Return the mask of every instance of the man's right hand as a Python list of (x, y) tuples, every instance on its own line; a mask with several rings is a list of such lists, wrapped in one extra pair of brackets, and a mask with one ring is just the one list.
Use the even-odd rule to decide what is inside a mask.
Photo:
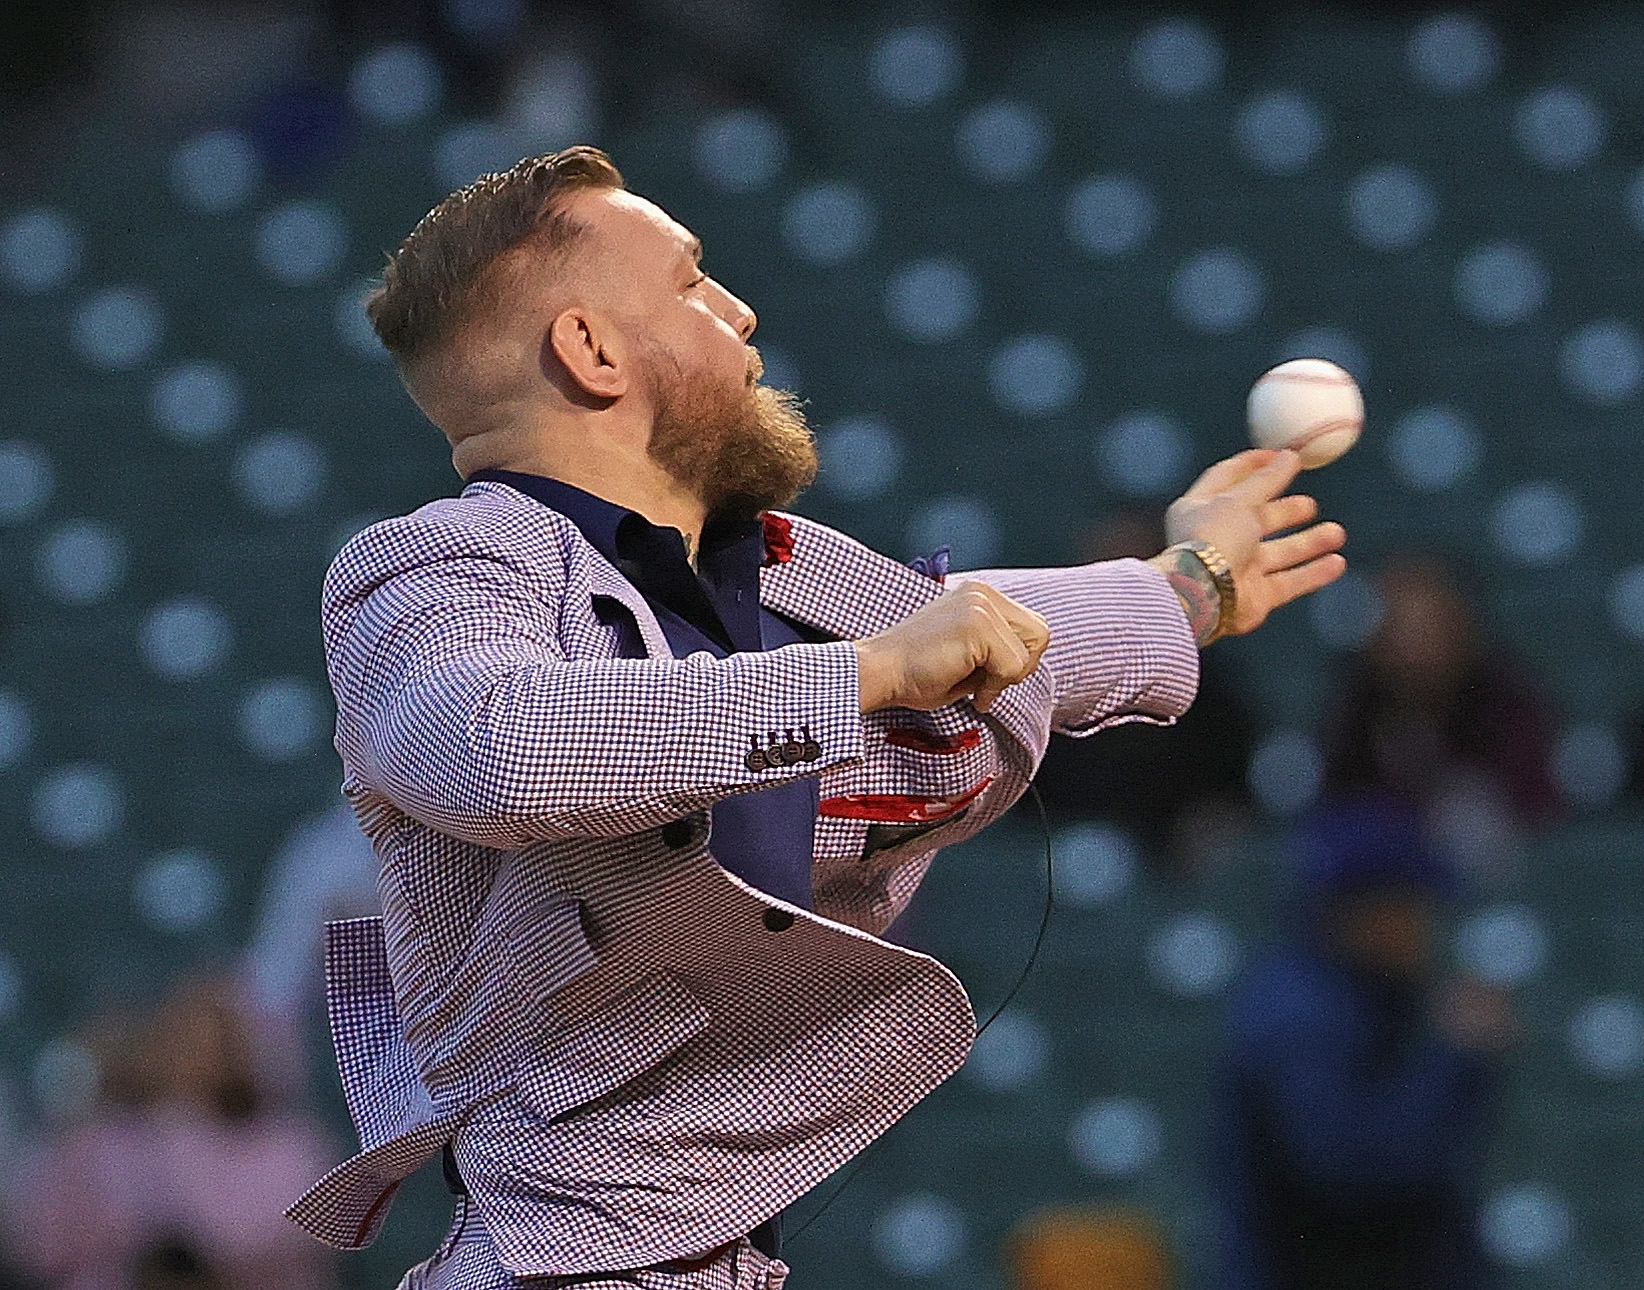
[(895, 706), (930, 711), (968, 697), (978, 711), (986, 712), (1004, 689), (1034, 672), (1049, 642), (1049, 624), (1040, 616), (985, 584), (967, 581), (881, 633), (856, 642), (862, 713)]
[[(1198, 538), (1214, 545), (1228, 561), (1237, 591), (1235, 611), (1230, 622), (1219, 624), (1220, 635), (1242, 635), (1257, 629), (1274, 609), (1331, 583), (1345, 571), (1346, 562), (1338, 552), (1347, 538), (1342, 526), (1333, 522), (1314, 523), (1318, 506), (1310, 496), (1285, 494), (1301, 470), (1300, 454), (1287, 450), (1251, 449), (1212, 465), (1166, 511), (1166, 530), (1169, 543)], [(1184, 601), (1192, 621), (1193, 608)]]

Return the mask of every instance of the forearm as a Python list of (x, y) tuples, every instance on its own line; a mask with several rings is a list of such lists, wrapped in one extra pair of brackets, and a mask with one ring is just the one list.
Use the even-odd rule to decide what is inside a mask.
[(1041, 663), (1052, 696), (1051, 728), (1059, 733), (1082, 735), (1129, 720), (1169, 722), (1187, 710), (1197, 690), (1198, 664), (1195, 636), (1180, 599), (1161, 570), (1141, 561), (1123, 560), (1055, 569), (990, 570), (961, 576), (984, 581), (1047, 618), (1051, 628), (1050, 643)]
[[(358, 560), (328, 576), (324, 602), (328, 667), (338, 707), (338, 746), (349, 775), (434, 829), (481, 845), (504, 848), (554, 836), (619, 836), (655, 827), (733, 793), (760, 788), (862, 757), (863, 736), (856, 654), (851, 643), (805, 644), (717, 659), (703, 652), (685, 659), (618, 657), (620, 641), (580, 623), (567, 633), (563, 589), (522, 566), (479, 556), (445, 556), (416, 563), (390, 551), (374, 561)], [(771, 743), (800, 746), (767, 756)]]
[[(726, 659), (562, 661), (526, 658), (493, 648), (443, 660), (437, 668), (395, 669), (396, 679), (362, 686), (339, 685), (339, 746), (352, 773), (377, 788), (412, 816), (443, 832), (488, 846), (509, 847), (552, 836), (619, 836), (655, 827), (726, 796), (824, 770), (861, 757), (863, 740), (854, 650), (847, 644), (796, 646)], [(764, 754), (773, 739), (780, 746), (793, 738), (805, 751), (794, 765)], [(354, 690), (381, 694), (381, 702), (354, 701)]]

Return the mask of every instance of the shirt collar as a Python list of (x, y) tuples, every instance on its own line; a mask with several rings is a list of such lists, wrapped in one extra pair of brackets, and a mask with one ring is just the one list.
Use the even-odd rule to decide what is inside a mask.
[(470, 475), (467, 482), (498, 482), (512, 487), (571, 520), (589, 543), (614, 565), (618, 562), (618, 531), (625, 519), (636, 513), (562, 481), (543, 476), (501, 469), (484, 469)]
[[(671, 535), (680, 541), (680, 558), (684, 559), (683, 542), (676, 530), (653, 525), (638, 513), (559, 480), (535, 474), (498, 469), (484, 469), (469, 476), (468, 482), (499, 482), (517, 489), (571, 520), (594, 548), (618, 569), (637, 558), (644, 559), (659, 548), (657, 538)], [(755, 578), (764, 549), (762, 521), (756, 519), (711, 521), (702, 533), (701, 567), (720, 566), (726, 557), (739, 569), (748, 561), (737, 558), (741, 545), (747, 542)]]

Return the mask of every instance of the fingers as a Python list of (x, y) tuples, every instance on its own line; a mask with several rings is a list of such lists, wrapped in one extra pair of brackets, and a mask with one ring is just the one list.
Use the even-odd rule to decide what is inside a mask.
[(1316, 591), (1334, 581), (1344, 573), (1347, 566), (1345, 558), (1336, 553), (1330, 553), (1303, 564), (1267, 574), (1264, 581), (1271, 600), (1269, 608), (1275, 609), (1303, 596)]
[(1049, 624), (1041, 615), (1007, 596), (986, 583), (976, 582), (964, 582), (950, 594), (969, 602), (973, 608), (985, 609), (988, 614), (1007, 629), (1028, 651), (1036, 655), (1042, 653), (1049, 640)]
[(1345, 531), (1336, 523), (1315, 523), (1320, 507), (1311, 496), (1287, 493), (1301, 470), (1300, 454), (1289, 450), (1250, 450), (1213, 464), (1166, 512), (1166, 535), (1172, 543), (1195, 538), (1214, 544), (1227, 559), (1241, 593), (1229, 634), (1243, 634), (1260, 626), (1271, 610), (1327, 585), (1345, 572), (1346, 563), (1338, 553), (1345, 542)]
[(987, 712), (1004, 689), (1034, 672), (1049, 640), (1049, 628), (1044, 618), (984, 584), (964, 584), (958, 591), (969, 600), (975, 669), (958, 688), (958, 696), (969, 692), (977, 711)]
[(986, 679), (976, 686), (971, 696), (972, 705), (978, 713), (985, 713), (990, 711), (995, 701), (1006, 687), (1008, 683), (1002, 679), (991, 674), (986, 674)]
[(995, 593), (999, 601), (998, 607), (1005, 621), (1036, 664), (1048, 646), (1050, 638), (1049, 624), (1042, 616), (999, 593)]
[(1296, 457), (1298, 471), (1299, 459), (1296, 454), (1267, 449), (1249, 449), (1217, 462), (1206, 469), (1182, 496), (1194, 500), (1213, 496), (1231, 489), (1259, 470), (1270, 465), (1281, 456)]
[[(984, 619), (977, 643), (980, 650), (977, 673), (982, 678), (973, 695), (973, 704), (979, 712), (987, 712), (1005, 688), (1029, 674), (1036, 665), (1036, 660), (1000, 604), (990, 596), (982, 602), (981, 613)], [(1010, 601), (998, 595), (998, 601)]]
[(1002, 691), (1035, 671), (1050, 639), (1049, 627), (1044, 618), (983, 583), (967, 583), (955, 588), (874, 637), (857, 643), (859, 688), (864, 712), (895, 705), (929, 711), (972, 695), (976, 708), (987, 712)]
[(1270, 573), (1295, 567), (1340, 549), (1345, 545), (1346, 533), (1342, 526), (1334, 522), (1323, 522), (1300, 532), (1264, 541), (1259, 548), (1262, 572)]
[(1307, 495), (1292, 494), (1256, 506), (1256, 515), (1265, 536), (1311, 522), (1318, 515), (1319, 507), (1315, 499)]
[(1274, 453), (1272, 460), (1252, 471), (1224, 490), (1238, 500), (1253, 504), (1269, 502), (1279, 497), (1295, 479), (1301, 470), (1300, 454), (1287, 450), (1281, 450)]

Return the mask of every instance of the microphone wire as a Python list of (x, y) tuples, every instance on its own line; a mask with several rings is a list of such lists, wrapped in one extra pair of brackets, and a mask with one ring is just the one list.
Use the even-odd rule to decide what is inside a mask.
[[(1043, 837), (1045, 870), (1045, 901), (1038, 927), (1029, 955), (1011, 987), (975, 1033), (978, 1040), (1014, 1000), (1036, 965), (1047, 935), (1055, 905), (1054, 861), (1052, 833), (1045, 805), (1036, 785), (1030, 781), (1028, 791), (1034, 801)], [(860, 1153), (845, 1176), (824, 1201), (791, 1235), (784, 1235), (782, 1244), (787, 1245), (796, 1241), (820, 1219), (855, 1181), (865, 1166), (876, 1154), (894, 1130), (894, 1125)]]

